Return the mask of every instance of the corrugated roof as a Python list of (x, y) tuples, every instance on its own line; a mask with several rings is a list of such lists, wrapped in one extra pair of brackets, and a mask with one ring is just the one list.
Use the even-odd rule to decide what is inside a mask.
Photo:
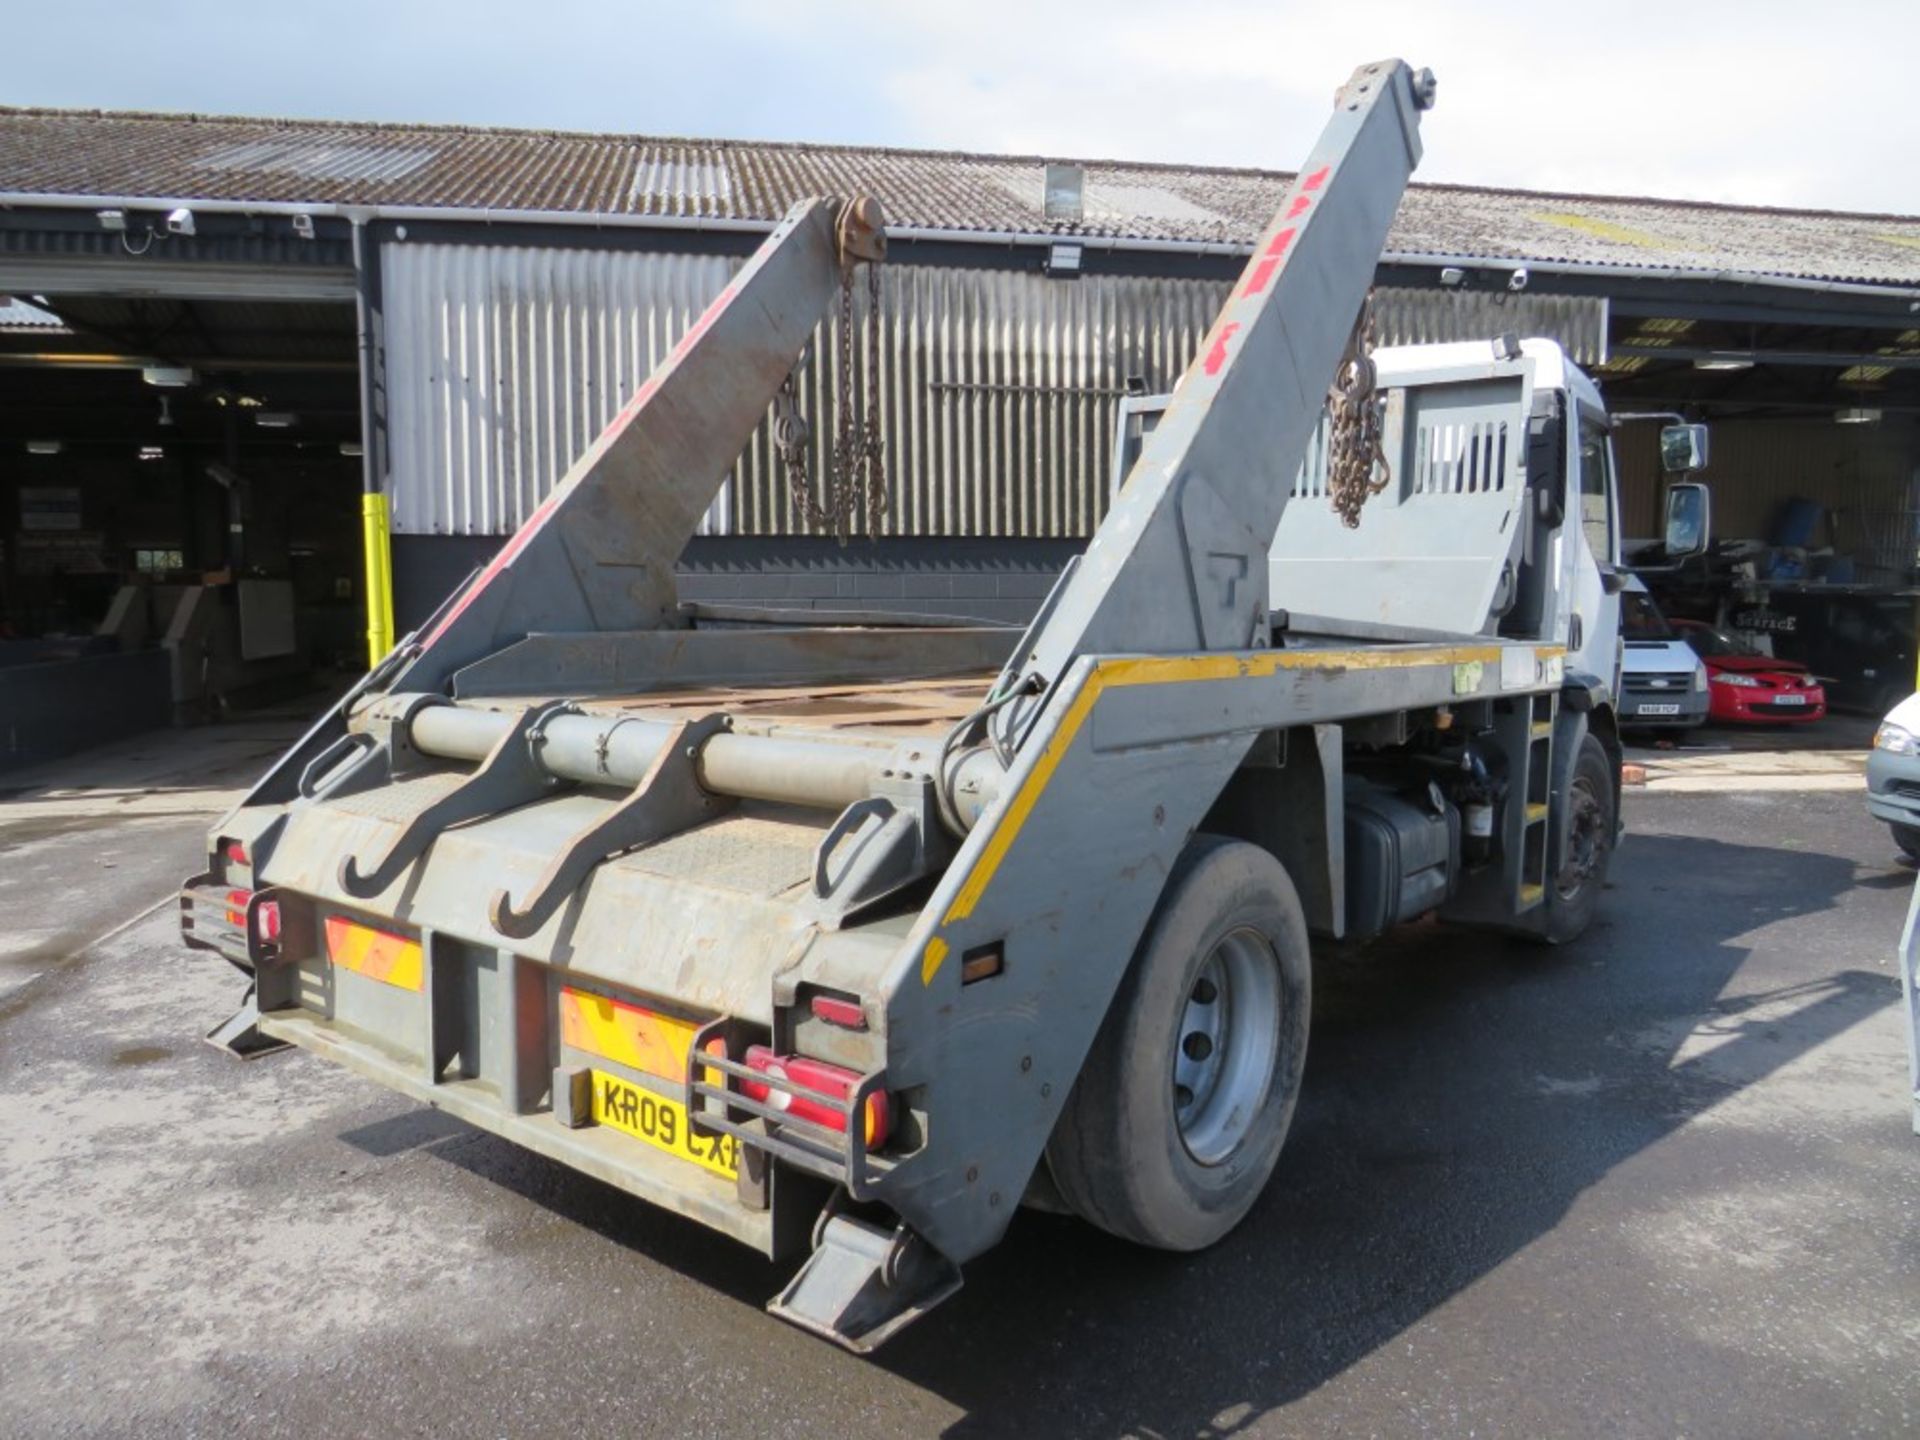
[(0, 296), (0, 333), (51, 334), (67, 334), (67, 327), (61, 317), (17, 297)]
[[(1092, 239), (1251, 243), (1272, 213), (1288, 173), (1087, 160), (1085, 219), (1068, 225), (1044, 218), (1042, 158), (785, 143), (744, 142), (449, 127), (0, 108), (0, 192), (204, 198), (218, 201), (385, 205), (771, 220), (804, 195), (859, 190), (877, 195), (893, 224), (942, 230), (1072, 234)], [(1746, 272), (1803, 278), (1920, 285), (1920, 218), (1433, 185), (1410, 190), (1389, 239), (1394, 253)]]

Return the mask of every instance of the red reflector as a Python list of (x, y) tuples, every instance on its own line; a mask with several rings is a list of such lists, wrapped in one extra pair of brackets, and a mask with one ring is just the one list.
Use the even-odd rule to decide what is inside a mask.
[(278, 942), (282, 928), (282, 918), (279, 902), (271, 900), (260, 904), (255, 911), (255, 929), (260, 940), (269, 943)]
[(811, 1012), (816, 1018), (834, 1025), (856, 1030), (865, 1030), (867, 1026), (863, 1009), (857, 1001), (823, 995), (814, 995), (809, 1002)]
[(225, 859), (232, 863), (244, 866), (250, 866), (250, 859), (244, 843), (235, 839), (224, 842), (221, 853)]
[(225, 912), (227, 922), (235, 926), (244, 926), (246, 921), (245, 909), (252, 899), (252, 890), (233, 889), (228, 891), (226, 897), (228, 907)]
[[(829, 1097), (845, 1102), (858, 1086), (860, 1077), (850, 1070), (801, 1056), (779, 1056), (766, 1047), (749, 1046), (743, 1059), (750, 1069), (792, 1082)], [(768, 1104), (794, 1118), (845, 1133), (848, 1117), (841, 1111), (821, 1101), (753, 1081), (742, 1081), (741, 1090), (751, 1099)], [(891, 1111), (887, 1095), (876, 1092), (867, 1099), (863, 1139), (868, 1150), (883, 1145), (890, 1131)]]

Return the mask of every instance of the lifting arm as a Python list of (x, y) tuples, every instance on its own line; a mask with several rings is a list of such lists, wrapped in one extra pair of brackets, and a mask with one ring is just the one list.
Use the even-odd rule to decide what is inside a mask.
[(441, 691), (454, 671), (536, 631), (597, 632), (670, 628), (680, 624), (673, 566), (818, 324), (828, 315), (841, 283), (843, 262), (881, 260), (886, 245), (879, 203), (861, 198), (848, 202), (814, 198), (797, 203), (561, 481), (431, 629), (417, 658), (394, 678), (391, 689)]
[(1263, 645), (1267, 637), (1267, 558), (1289, 491), (1321, 412), (1325, 395), (1370, 284), (1405, 186), (1420, 157), (1419, 118), (1434, 98), (1432, 74), (1393, 59), (1360, 67), (1336, 96), (1335, 112), (1274, 217), (1078, 568), (1066, 580), (1031, 643), (1012, 657), (1000, 691), (1036, 674), (1047, 688), (1002, 710), (997, 718), (1003, 743), (1027, 734), (1077, 657), (1106, 653), (1188, 653)]

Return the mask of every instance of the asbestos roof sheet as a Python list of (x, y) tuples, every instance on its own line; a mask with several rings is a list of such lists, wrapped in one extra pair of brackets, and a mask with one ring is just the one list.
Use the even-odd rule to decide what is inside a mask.
[[(89, 195), (772, 220), (804, 195), (865, 191), (879, 197), (892, 224), (940, 230), (1053, 233), (1115, 243), (1161, 241), (1248, 245), (1275, 210), (1287, 173), (1086, 161), (1081, 219), (1048, 220), (1043, 206), (1046, 159), (841, 146), (134, 113), (0, 108), (0, 191), (39, 195)], [(1403, 254), (1753, 273), (1812, 279), (1920, 285), (1920, 217), (1738, 207), (1659, 199), (1581, 196), (1450, 186), (1414, 186), (1400, 208), (1389, 250)]]

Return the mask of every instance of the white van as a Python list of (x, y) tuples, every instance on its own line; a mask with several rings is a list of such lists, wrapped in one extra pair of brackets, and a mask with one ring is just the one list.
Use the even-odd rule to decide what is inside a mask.
[(1628, 576), (1621, 597), (1622, 677), (1619, 715), (1622, 728), (1689, 728), (1701, 724), (1707, 716), (1709, 701), (1707, 670), (1695, 651), (1673, 630), (1638, 576)]

